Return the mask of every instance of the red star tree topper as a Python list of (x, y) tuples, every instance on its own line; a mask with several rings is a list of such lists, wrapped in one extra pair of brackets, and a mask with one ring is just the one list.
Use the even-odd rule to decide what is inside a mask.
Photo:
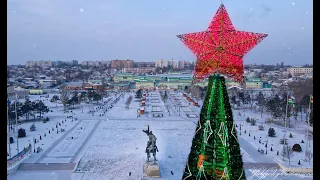
[(223, 74), (233, 79), (237, 82), (243, 82), (244, 77), (243, 74), (243, 56), (252, 49), (268, 35), (266, 34), (239, 31), (235, 29), (223, 4), (222, 3), (212, 20), (207, 30), (202, 32), (191, 33), (179, 35), (178, 36), (185, 45), (196, 55), (197, 59), (194, 73), (194, 77), (199, 80), (207, 77), (212, 74), (219, 73)]

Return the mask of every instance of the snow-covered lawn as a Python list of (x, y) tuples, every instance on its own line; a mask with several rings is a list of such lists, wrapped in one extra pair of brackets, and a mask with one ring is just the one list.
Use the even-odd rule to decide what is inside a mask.
[(152, 103), (160, 103), (160, 100), (159, 99), (151, 98), (150, 101)]
[(150, 111), (155, 112), (162, 112), (161, 107), (159, 106), (152, 106), (152, 110)]
[[(257, 125), (253, 126), (249, 123), (245, 122), (244, 118), (248, 117), (253, 118), (253, 117), (257, 119), (262, 117), (258, 114), (247, 111), (245, 116), (239, 116), (237, 112), (238, 111), (234, 111), (235, 122), (237, 125), (238, 136), (242, 137), (254, 147), (258, 150), (259, 149), (266, 151), (265, 145), (268, 140), (267, 151), (267, 155), (274, 159), (275, 159), (283, 164), (288, 167), (311, 168), (313, 167), (313, 160), (312, 158), (309, 166), (309, 162), (304, 162), (305, 156), (307, 139), (306, 138), (306, 134), (299, 132), (302, 131), (294, 128), (287, 128), (286, 137), (289, 146), (293, 146), (294, 144), (298, 144), (302, 147), (302, 152), (294, 152), (290, 160), (290, 167), (288, 159), (283, 160), (282, 152), (283, 146), (280, 142), (281, 139), (283, 139), (285, 132), (285, 128), (272, 125), (262, 122), (264, 120), (258, 120), (256, 124)], [(276, 137), (268, 137), (268, 130), (270, 127), (274, 128), (276, 133)], [(313, 149), (313, 141), (314, 140), (310, 139), (308, 149), (312, 151)], [(264, 130), (262, 131), (258, 129), (259, 124), (264, 126)], [(290, 132), (293, 137), (289, 138)], [(301, 164), (302, 165), (298, 165), (299, 159)], [(241, 126), (241, 136), (240, 133), (240, 124)], [(261, 139), (261, 143), (259, 143), (259, 139)], [(277, 155), (277, 151), (279, 151), (279, 155)], [(268, 117), (265, 114), (264, 117)], [(303, 139), (304, 143), (301, 143)], [(273, 151), (271, 151), (271, 146), (272, 148)], [(246, 131), (246, 133), (243, 132)]]
[[(160, 175), (165, 179), (178, 179), (182, 177), (183, 170), (190, 150), (195, 126), (192, 122), (176, 121), (165, 121), (161, 119), (157, 121), (138, 121), (127, 119), (129, 120), (112, 120), (106, 121), (101, 124), (99, 129), (93, 138), (94, 139), (85, 154), (82, 158), (78, 167), (82, 171), (86, 171), (86, 172), (82, 180), (89, 180), (130, 179), (140, 179), (143, 175), (143, 166), (146, 160), (145, 148), (149, 137), (141, 131), (149, 126), (158, 139), (157, 144), (159, 151), (157, 154), (159, 161), (162, 174)], [(170, 171), (174, 171), (174, 175), (170, 175)], [(128, 172), (132, 173), (130, 177)]]
[[(61, 131), (61, 128), (65, 129), (65, 131), (67, 131), (75, 125), (77, 121), (70, 122), (73, 121), (69, 118), (65, 117), (71, 114), (69, 113), (63, 114), (63, 112), (62, 111), (58, 112), (54, 110), (54, 112), (50, 112), (44, 116), (50, 118), (50, 120), (45, 123), (41, 121), (34, 122), (36, 127), (36, 131), (30, 131), (30, 127), (33, 123), (33, 122), (28, 122), (18, 125), (18, 129), (21, 128), (25, 129), (26, 133), (26, 137), (20, 138), (18, 139), (19, 151), (20, 151), (24, 148), (22, 147), (27, 147), (30, 142), (33, 147), (34, 145), (34, 139), (35, 139), (40, 142), (35, 144), (35, 147), (43, 147), (41, 148), (50, 147), (51, 143), (60, 137), (63, 133), (64, 132), (57, 134), (57, 130), (56, 126), (58, 122), (62, 125), (60, 127), (58, 124), (58, 131)], [(14, 143), (10, 145), (11, 149), (12, 156), (16, 154), (17, 152), (17, 141), (16, 136), (17, 138), (17, 133), (11, 134), (11, 137), (15, 138), (14, 139)], [(9, 151), (9, 145), (7, 144), (8, 153)], [(49, 135), (49, 131), (50, 129), (50, 133)], [(40, 137), (41, 135), (41, 139), (40, 141)]]
[(88, 137), (90, 138), (90, 133), (94, 130), (95, 126), (98, 122), (99, 121), (91, 120), (84, 120), (79, 124), (78, 124), (74, 130), (68, 133), (68, 135), (62, 139), (59, 143), (55, 145), (51, 151), (50, 151), (40, 159), (39, 158), (39, 163), (43, 162), (44, 163), (69, 163), (74, 162), (74, 160), (78, 154)]
[[(140, 179), (143, 175), (143, 166), (147, 157), (145, 150), (148, 140), (148, 136), (141, 131), (147, 128), (148, 124), (157, 138), (157, 145), (159, 149), (157, 153), (157, 157), (159, 161), (161, 174), (161, 180), (172, 180), (181, 179), (190, 150), (197, 122), (199, 118), (191, 115), (199, 115), (201, 108), (192, 105), (179, 93), (169, 92), (168, 100), (165, 103), (161, 100), (159, 92), (155, 91), (148, 94), (145, 108), (146, 113), (137, 118), (137, 111), (141, 106), (141, 100), (134, 98), (129, 108), (125, 108), (125, 101), (129, 95), (134, 95), (134, 93), (128, 93), (115, 104), (112, 109), (108, 109), (104, 116), (100, 116), (117, 97), (113, 97), (102, 109), (95, 109), (103, 104), (85, 104), (83, 113), (81, 108), (73, 110), (79, 120), (73, 122), (69, 119), (63, 124), (68, 126), (64, 129), (75, 127), (68, 135), (59, 142), (57, 140), (63, 133), (51, 133), (54, 139), (50, 140), (48, 135), (40, 142), (45, 142), (44, 149), (49, 151), (43, 157), (41, 162), (51, 162), (58, 157), (64, 159), (62, 162), (70, 162), (71, 158), (81, 159), (77, 167), (77, 174), (70, 171), (32, 172), (19, 171), (8, 179), (13, 180), (17, 180), (23, 177), (27, 180), (31, 179), (40, 180), (44, 179), (49, 180), (53, 179), (76, 180), (109, 180), (113, 179), (118, 180), (135, 180)], [(271, 158), (275, 158), (282, 160), (281, 152), (282, 148), (279, 142), (283, 135), (283, 128), (272, 125), (275, 129), (276, 133), (276, 137), (272, 138), (267, 136), (269, 126), (263, 123), (270, 116), (264, 113), (262, 119), (259, 112), (253, 112), (246, 110), (244, 115), (243, 110), (233, 110), (235, 122), (238, 126), (237, 131), (242, 123), (242, 128), (241, 135), (238, 135), (241, 148), (242, 157), (244, 163), (275, 163)], [(288, 129), (287, 137), (289, 144), (299, 143), (303, 149), (301, 153), (295, 152), (291, 160), (291, 165), (297, 165), (299, 159), (304, 159), (305, 144), (304, 134), (299, 132), (304, 128)], [(49, 117), (50, 121), (45, 124), (41, 122), (37, 125), (37, 131), (42, 132), (46, 132), (46, 125), (51, 125), (47, 128), (55, 127), (55, 123), (65, 119), (70, 113), (63, 114), (62, 104), (58, 104), (58, 108), (55, 108), (56, 104), (52, 102), (50, 105), (55, 112), (44, 115)], [(265, 149), (264, 145), (259, 143), (260, 136), (263, 144), (268, 138), (268, 154), (259, 154), (257, 148)], [(247, 179), (259, 179), (255, 171), (245, 169), (246, 173)], [(163, 118), (152, 118), (153, 107), (161, 110), (163, 114)], [(252, 126), (244, 121), (248, 116), (251, 118), (255, 117), (257, 120), (256, 126)], [(290, 175), (276, 177), (282, 179), (301, 179), (296, 176)], [(265, 125), (265, 130), (261, 131), (257, 130), (261, 122)], [(89, 142), (86, 148), (83, 147), (84, 142), (87, 137), (91, 137)], [(260, 179), (274, 179), (273, 175), (264, 174), (267, 176)], [(308, 162), (300, 161), (302, 165), (299, 167), (307, 167)], [(84, 149), (84, 153), (77, 156), (79, 150)], [(151, 99), (159, 99), (160, 102), (151, 101)], [(89, 110), (95, 110), (95, 113), (88, 113)], [(28, 124), (27, 132), (27, 136), (30, 135)], [(186, 106), (181, 108), (179, 116), (179, 106)], [(95, 129), (95, 126), (99, 120), (100, 123)], [(291, 131), (293, 138), (288, 137)], [(187, 114), (193, 116), (188, 119)], [(279, 156), (275, 155), (279, 149)], [(42, 154), (35, 154), (38, 158)], [(312, 150), (313, 141), (310, 141)], [(304, 144), (300, 144), (303, 138)], [(273, 151), (269, 151), (272, 145)], [(96, 129), (93, 134), (89, 133)], [(50, 143), (55, 146), (49, 147)], [(35, 159), (30, 158), (30, 162)], [(242, 116), (238, 115), (240, 111)]]
[[(94, 117), (94, 120), (102, 119), (106, 119), (106, 116), (92, 116), (92, 113), (88, 114), (87, 112), (92, 109), (94, 109), (100, 105), (96, 104), (84, 104), (83, 113), (82, 112), (82, 108), (79, 108), (71, 110), (67, 113), (64, 112), (64, 109), (62, 104), (51, 103), (50, 100), (54, 94), (49, 94), (49, 98), (44, 98), (39, 95), (29, 95), (29, 99), (32, 101), (39, 100), (41, 99), (53, 112), (49, 112), (43, 115), (45, 118), (49, 116), (49, 120), (45, 124), (41, 121), (31, 122), (24, 121), (24, 117), (21, 118), (23, 123), (17, 126), (18, 129), (22, 128), (26, 130), (26, 137), (18, 139), (19, 152), (30, 143), (33, 146), (32, 151), (40, 147), (43, 149), (42, 152), (33, 154), (25, 161), (28, 162), (28, 161), (32, 162), (36, 159), (56, 141), (72, 128), (80, 123), (80, 120), (87, 119), (91, 119)], [(11, 152), (11, 156), (17, 155), (17, 133), (10, 132), (10, 136), (14, 138), (14, 143), (10, 144)], [(34, 123), (36, 127), (36, 131), (30, 131), (30, 126)], [(71, 116), (73, 112), (74, 119), (66, 117)], [(34, 147), (34, 138), (38, 141)], [(9, 153), (9, 145), (7, 142), (7, 150)], [(111, 98), (104, 98), (104, 101), (106, 101)], [(61, 129), (64, 129), (64, 132), (61, 132)], [(86, 128), (87, 125), (82, 126)], [(76, 117), (79, 120), (75, 120)], [(89, 129), (92, 126), (88, 126)], [(85, 132), (90, 132), (89, 130)], [(41, 140), (39, 139), (41, 135)], [(93, 113), (95, 114), (99, 112)], [(31, 116), (31, 120), (33, 119)], [(57, 134), (57, 130), (59, 131)], [(9, 155), (7, 158), (9, 159)], [(55, 127), (58, 126), (58, 128)]]

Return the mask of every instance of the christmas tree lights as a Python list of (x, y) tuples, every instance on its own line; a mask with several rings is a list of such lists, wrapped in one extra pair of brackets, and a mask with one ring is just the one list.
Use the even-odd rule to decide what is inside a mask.
[(207, 92), (200, 114), (200, 116), (193, 140), (191, 149), (182, 179), (185, 180), (210, 180), (214, 179), (225, 180), (241, 180), (246, 179), (245, 176), (240, 148), (236, 134), (235, 127), (224, 78), (221, 74), (228, 76), (238, 82), (243, 82), (243, 56), (267, 36), (266, 34), (252, 33), (235, 30), (223, 4), (222, 4), (213, 19), (207, 31), (180, 35), (177, 35), (189, 49), (197, 56), (197, 60), (194, 73), (194, 78), (199, 80), (204, 78), (209, 77)]

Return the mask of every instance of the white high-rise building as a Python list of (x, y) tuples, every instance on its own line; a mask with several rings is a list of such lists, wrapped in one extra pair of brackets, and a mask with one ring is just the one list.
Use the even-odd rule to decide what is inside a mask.
[(164, 67), (168, 67), (169, 63), (169, 61), (167, 60), (160, 59), (162, 60), (156, 60), (156, 69), (158, 67), (163, 68)]
[(180, 60), (172, 60), (172, 63), (171, 64), (173, 69), (183, 69), (184, 67), (184, 61)]

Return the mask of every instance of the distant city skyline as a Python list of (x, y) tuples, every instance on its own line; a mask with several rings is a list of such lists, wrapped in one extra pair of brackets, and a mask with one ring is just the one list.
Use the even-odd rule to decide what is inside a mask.
[[(25, 65), (27, 61), (58, 61), (65, 62), (78, 61), (78, 64), (80, 64), (84, 62), (98, 62), (109, 61), (111, 62), (113, 60), (133, 60), (135, 62), (152, 62), (156, 63), (157, 60), (164, 60), (173, 61), (171, 60), (173, 59), (158, 59), (149, 61), (136, 61), (132, 59), (120, 59), (102, 60), (87, 60), (79, 61), (75, 59), (71, 59), (73, 60), (28, 60), (22, 64), (7, 64), (10, 65)], [(290, 64), (285, 64), (284, 61), (281, 62), (275, 62), (274, 64), (260, 63), (244, 63), (244, 65), (278, 65), (276, 64), (281, 65), (282, 62), (283, 62), (286, 67), (288, 65), (293, 66), (302, 66), (307, 64), (312, 66), (314, 64), (312, 63), (307, 63), (294, 65)], [(173, 60), (177, 61), (186, 61), (190, 63), (191, 63), (194, 61), (182, 60), (178, 59), (174, 59)], [(195, 60), (194, 62), (195, 63)]]
[[(195, 61), (195, 57), (175, 35), (206, 30), (221, 1), (202, 0), (201, 3), (191, 0), (156, 0), (152, 1), (142, 0), (137, 1), (123, 0), (94, 1), (74, 0), (65, 1), (61, 0), (8, 0), (7, 13), (8, 22), (7, 33), (7, 56), (8, 65), (17, 64), (24, 64), (29, 60), (60, 60), (97, 61), (102, 60), (131, 59), (135, 61), (154, 61), (158, 59)], [(285, 0), (278, 1), (274, 0), (222, 0), (234, 25), (237, 30), (268, 34), (269, 36), (244, 57), (244, 64), (274, 64), (283, 62), (288, 65), (294, 65), (313, 64), (313, 2), (309, 0), (297, 0), (293, 1)]]

